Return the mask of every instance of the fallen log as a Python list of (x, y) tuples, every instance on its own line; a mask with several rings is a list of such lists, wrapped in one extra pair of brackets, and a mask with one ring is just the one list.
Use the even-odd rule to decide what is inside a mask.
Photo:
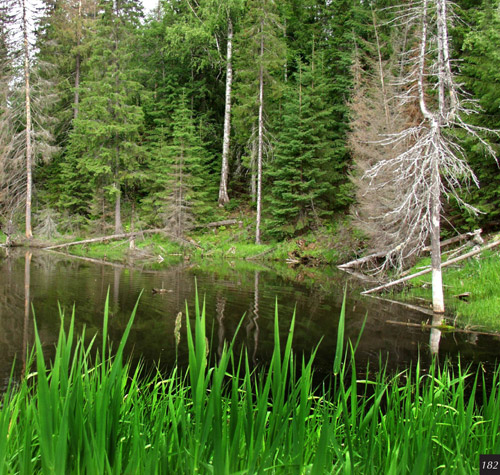
[[(429, 268), (419, 272), (409, 275), (388, 283), (365, 291), (361, 293), (365, 295), (385, 289), (404, 282), (410, 280), (414, 278), (431, 272), (433, 268)], [(500, 245), (500, 240), (491, 243), (476, 250), (471, 251), (463, 255), (449, 260), (441, 264), (442, 269), (443, 268), (472, 256), (479, 254), (484, 251), (495, 247)]]
[(431, 309), (407, 303), (385, 298), (379, 297), (370, 294), (370, 298), (372, 298), (385, 302), (393, 304), (396, 304), (415, 311), (428, 315), (433, 315), (433, 311)]
[(128, 233), (123, 233), (88, 239), (78, 241), (74, 241), (51, 246), (41, 248), (45, 250), (50, 250), (73, 246), (78, 245), (101, 242), (105, 241), (123, 239), (131, 237), (138, 236), (142, 234), (161, 233), (166, 233), (164, 229), (153, 229), (149, 230), (139, 231)]
[(402, 322), (390, 320), (386, 320), (386, 323), (394, 325), (398, 325), (426, 329), (436, 329), (442, 331), (457, 333), (473, 334), (491, 336), (497, 336), (500, 334), (493, 332), (478, 331), (471, 329), (465, 329), (457, 328), (452, 326), (444, 325), (433, 325), (422, 323)]
[[(360, 258), (359, 258), (337, 266), (338, 268), (343, 269), (359, 266), (375, 258), (380, 258), (385, 256), (387, 254), (384, 252), (379, 252)], [(478, 229), (471, 232), (465, 233), (445, 240), (440, 242), (440, 247), (442, 248), (454, 243), (459, 242), (469, 237), (480, 237), (483, 229)], [(430, 251), (430, 246), (427, 246), (422, 249), (422, 251), (426, 252)]]
[[(459, 235), (452, 238), (447, 239), (439, 243), (441, 248), (461, 241), (464, 240), (469, 237), (473, 237), (472, 238), (476, 237), (480, 238), (481, 232), (482, 234), (482, 229), (477, 229), (477, 230)], [(422, 249), (424, 251), (430, 251), (432, 247), (428, 246), (427, 246)]]
[(375, 253), (364, 257), (353, 260), (343, 264), (337, 266), (338, 268), (343, 269), (359, 266), (375, 258), (378, 258), (383, 257), (387, 254), (384, 252), (378, 252), (380, 253)]
[(177, 236), (175, 236), (164, 229), (160, 228), (155, 229), (151, 229), (126, 233), (117, 234), (83, 240), (42, 247), (43, 250), (51, 250), (63, 248), (78, 245), (94, 243), (129, 238), (146, 234), (165, 234), (175, 241), (177, 241), (183, 244), (191, 245), (200, 248), (202, 247), (192, 240), (187, 240)]

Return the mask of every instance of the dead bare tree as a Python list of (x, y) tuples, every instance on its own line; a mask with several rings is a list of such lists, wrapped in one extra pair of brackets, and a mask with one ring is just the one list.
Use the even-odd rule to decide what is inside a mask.
[(364, 172), (362, 179), (366, 181), (369, 191), (385, 198), (385, 212), (371, 219), (383, 221), (387, 232), (384, 267), (391, 266), (401, 268), (401, 263), (410, 256), (417, 255), (430, 239), (432, 263), (433, 310), (437, 313), (445, 312), (441, 269), (440, 236), (440, 225), (443, 199), (453, 198), (464, 208), (474, 213), (475, 209), (463, 201), (458, 192), (460, 187), (479, 184), (454, 133), (458, 128), (471, 135), (481, 143), (488, 154), (496, 159), (494, 151), (484, 138), (484, 134), (493, 131), (470, 125), (466, 120), (468, 116), (476, 111), (476, 104), (462, 92), (453, 72), (449, 49), (448, 25), (451, 19), (450, 4), (447, 0), (422, 0), (396, 15), (396, 22), (407, 25), (417, 22), (419, 26), (419, 34), (416, 47), (404, 53), (406, 75), (399, 80), (400, 94), (400, 107), (418, 101), (420, 116), (420, 121), (394, 133), (387, 134), (376, 144), (386, 146), (390, 150), (402, 150), (393, 156), (376, 162)]

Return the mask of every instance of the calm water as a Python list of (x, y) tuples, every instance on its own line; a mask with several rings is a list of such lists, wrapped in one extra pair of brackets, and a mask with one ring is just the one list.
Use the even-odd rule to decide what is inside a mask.
[[(27, 348), (33, 345), (33, 306), (42, 341), (49, 355), (57, 338), (60, 323), (58, 305), (69, 315), (74, 304), (76, 311), (76, 323), (79, 330), (85, 326), (87, 335), (92, 336), (101, 330), (105, 296), (110, 289), (110, 336), (117, 343), (139, 296), (143, 291), (128, 348), (135, 360), (142, 358), (148, 364), (168, 367), (174, 363), (176, 352), (174, 329), (176, 317), (180, 311), (185, 315), (187, 300), (192, 317), (196, 282), (200, 297), (205, 296), (208, 326), (214, 352), (220, 351), (224, 341), (232, 339), (236, 328), (243, 316), (242, 326), (237, 341), (246, 345), (254, 363), (267, 362), (272, 350), (275, 302), (278, 301), (281, 337), (286, 338), (292, 314), (296, 308), (295, 351), (308, 353), (321, 340), (316, 361), (317, 371), (328, 373), (333, 363), (338, 319), (344, 286), (348, 288), (346, 327), (346, 336), (356, 341), (366, 313), (367, 320), (357, 353), (357, 368), (369, 363), (376, 368), (381, 354), (391, 368), (404, 367), (421, 355), (425, 361), (430, 360), (431, 348), (441, 355), (461, 353), (463, 359), (492, 365), (500, 352), (499, 338), (482, 334), (444, 333), (419, 327), (398, 325), (387, 321), (420, 323), (433, 320), (431, 316), (394, 304), (359, 295), (344, 273), (336, 273), (332, 269), (296, 271), (285, 266), (274, 268), (238, 262), (208, 261), (200, 268), (184, 263), (165, 265), (162, 269), (146, 271), (131, 268), (95, 263), (51, 253), (0, 253), (0, 387), (6, 386), (14, 358), (19, 375)], [(185, 321), (183, 321), (178, 356), (181, 363), (186, 359)], [(167, 293), (153, 294), (152, 288), (165, 288)]]

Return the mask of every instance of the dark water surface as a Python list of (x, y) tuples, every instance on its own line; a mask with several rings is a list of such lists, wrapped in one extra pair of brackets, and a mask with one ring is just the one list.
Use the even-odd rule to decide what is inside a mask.
[[(418, 357), (419, 352), (424, 361), (431, 361), (431, 349), (441, 355), (460, 355), (465, 362), (484, 362), (486, 367), (491, 367), (500, 353), (499, 337), (470, 333), (442, 333), (436, 330), (394, 324), (387, 321), (420, 323), (433, 320), (431, 316), (394, 304), (359, 295), (345, 275), (332, 270), (294, 270), (284, 266), (276, 269), (244, 262), (206, 261), (202, 268), (183, 263), (167, 265), (158, 270), (144, 270), (89, 262), (52, 253), (0, 253), (0, 387), (5, 389), (14, 358), (19, 375), (27, 349), (33, 346), (33, 306), (42, 341), (49, 355), (56, 341), (60, 323), (58, 304), (70, 316), (73, 305), (76, 309), (76, 324), (78, 329), (85, 327), (89, 337), (101, 331), (105, 297), (110, 290), (110, 335), (116, 346), (139, 296), (143, 291), (128, 347), (135, 360), (142, 358), (146, 365), (172, 366), (176, 357), (175, 321), (179, 312), (185, 313), (187, 300), (191, 318), (194, 314), (195, 279), (200, 297), (205, 297), (208, 330), (214, 352), (220, 351), (224, 341), (232, 339), (237, 326), (245, 314), (237, 341), (247, 347), (252, 360), (256, 363), (268, 361), (272, 351), (275, 305), (277, 299), (281, 337), (286, 338), (294, 308), (296, 312), (294, 347), (296, 353), (309, 353), (321, 340), (316, 359), (316, 370), (326, 374), (332, 369), (343, 289), (347, 284), (346, 338), (357, 339), (366, 314), (367, 320), (357, 353), (357, 367), (377, 367), (380, 354), (392, 369), (405, 367)], [(183, 319), (177, 360), (182, 364), (186, 359), (185, 321)], [(155, 294), (151, 291), (162, 287), (169, 292)]]

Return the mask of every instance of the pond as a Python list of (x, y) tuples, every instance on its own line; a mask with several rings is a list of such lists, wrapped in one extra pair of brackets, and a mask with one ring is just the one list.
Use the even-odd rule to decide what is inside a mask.
[[(483, 362), (487, 366), (493, 365), (500, 352), (499, 337), (477, 333), (443, 332), (420, 325), (432, 321), (432, 316), (397, 304), (360, 295), (358, 286), (345, 274), (333, 269), (294, 269), (285, 265), (275, 266), (238, 261), (204, 261), (200, 266), (185, 262), (157, 265), (155, 269), (146, 270), (107, 263), (98, 263), (49, 252), (11, 252), (0, 254), (0, 387), (5, 389), (13, 363), (16, 359), (16, 375), (20, 375), (27, 350), (33, 346), (33, 308), (43, 344), (50, 356), (56, 341), (60, 324), (58, 305), (64, 311), (67, 323), (74, 305), (77, 329), (85, 329), (88, 337), (101, 333), (105, 297), (109, 291), (110, 313), (110, 338), (117, 344), (139, 297), (140, 301), (127, 350), (133, 361), (142, 360), (147, 367), (169, 368), (177, 361), (183, 365), (187, 358), (184, 320), (180, 332), (180, 343), (176, 345), (175, 324), (179, 311), (186, 315), (186, 301), (193, 318), (196, 287), (201, 300), (205, 300), (208, 331), (214, 353), (220, 352), (224, 342), (232, 339), (240, 321), (241, 325), (236, 341), (246, 346), (253, 363), (268, 362), (272, 351), (276, 301), (279, 309), (279, 326), (282, 339), (286, 338), (294, 310), (296, 315), (294, 349), (297, 354), (308, 353), (319, 344), (316, 360), (316, 372), (328, 374), (332, 368), (337, 336), (337, 327), (344, 291), (347, 287), (346, 314), (346, 337), (356, 342), (366, 316), (366, 323), (356, 355), (357, 368), (377, 368), (380, 359), (392, 369), (406, 367), (420, 355), (424, 361), (430, 361), (432, 352), (455, 357), (459, 352), (464, 362)], [(154, 294), (153, 289), (165, 289)]]

